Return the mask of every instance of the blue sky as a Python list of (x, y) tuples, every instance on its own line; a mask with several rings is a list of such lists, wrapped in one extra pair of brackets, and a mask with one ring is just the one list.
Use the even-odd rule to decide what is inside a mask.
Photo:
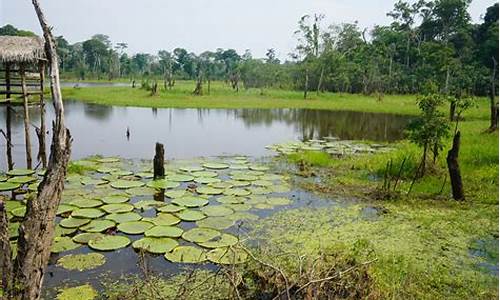
[[(282, 59), (294, 48), (296, 42), (293, 33), (296, 29), (298, 19), (305, 14), (321, 13), (326, 15), (325, 23), (337, 23), (358, 21), (361, 28), (371, 28), (376, 24), (387, 24), (391, 21), (385, 14), (393, 8), (394, 1), (382, 0), (200, 0), (40, 0), (49, 21), (54, 27), (55, 34), (65, 36), (70, 43), (84, 40), (96, 33), (108, 34), (113, 42), (127, 42), (129, 46), (129, 53), (144, 52), (155, 53), (160, 49), (171, 50), (176, 47), (182, 47), (197, 53), (206, 50), (213, 50), (218, 47), (235, 49), (241, 52), (249, 48), (255, 57), (262, 57), (268, 48), (275, 48)], [(30, 0), (0, 0), (0, 26), (9, 23), (17, 27), (40, 33), (39, 26)], [(496, 2), (495, 0), (473, 0), (469, 11), (473, 20), (479, 22), (487, 7)]]

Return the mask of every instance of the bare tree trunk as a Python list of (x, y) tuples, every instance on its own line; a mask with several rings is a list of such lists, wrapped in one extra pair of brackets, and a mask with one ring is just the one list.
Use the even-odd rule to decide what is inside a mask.
[(456, 200), (464, 200), (465, 198), (463, 190), (463, 186), (462, 181), (458, 159), (460, 143), (460, 130), (455, 135), (453, 140), (453, 144), (452, 148), (448, 152), (447, 159), (447, 163), (451, 182), (453, 197)]
[[(28, 300), (39, 300), (46, 267), (49, 259), (54, 232), (54, 221), (61, 196), (66, 169), (70, 155), (71, 136), (64, 123), (64, 111), (59, 79), (58, 61), (55, 41), (37, 0), (32, 1), (44, 34), (46, 55), (49, 63), (51, 88), (53, 103), (56, 115), (53, 125), (53, 135), (49, 160), (46, 173), (38, 188), (38, 194), (36, 198), (28, 202), (25, 218), (19, 229), (18, 252), (14, 264), (11, 288), (5, 292), (9, 298)], [(1, 270), (4, 272), (9, 270)]]
[(307, 95), (309, 86), (309, 78), (308, 69), (306, 66), (305, 73), (305, 78), (304, 89), (304, 93), (303, 98), (306, 99), (307, 99)]
[(496, 87), (497, 79), (496, 81), (497, 62), (494, 57), (493, 59), (492, 57), (493, 63), (493, 71), (491, 81), (491, 87), (489, 95), (490, 99), (490, 126), (489, 130), (494, 131), (498, 129), (499, 119), (499, 106), (497, 101), (496, 100)]
[(27, 91), (25, 74), (24, 65), (21, 65), (20, 69), (22, 91), (23, 95), (23, 111), (24, 115), (23, 117), (24, 123), (25, 139), (26, 161), (26, 167), (31, 170), (32, 167), (31, 146), (31, 142), (29, 129), (30, 123), (28, 103), (28, 91)]
[(324, 66), (322, 66), (320, 74), (320, 77), (318, 82), (317, 91), (317, 95), (319, 95), (322, 85), (323, 81), (324, 73)]
[(165, 173), (164, 164), (164, 148), (163, 144), (157, 142), (155, 148), (155, 155), (153, 161), (154, 179), (157, 179), (164, 178)]
[(40, 126), (39, 131), (37, 128), (37, 134), (39, 142), (39, 146), (38, 159), (42, 161), (43, 168), (47, 167), (46, 143), (46, 138), (45, 114), (44, 89), (45, 69), (45, 65), (42, 61), (39, 66), (40, 70)]

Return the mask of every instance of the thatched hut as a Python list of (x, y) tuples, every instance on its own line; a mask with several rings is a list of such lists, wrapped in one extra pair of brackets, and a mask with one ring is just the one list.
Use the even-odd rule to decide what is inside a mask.
[[(30, 134), (30, 122), (28, 110), (29, 99), (31, 95), (39, 95), (39, 101), (36, 103), (40, 105), (41, 113), (40, 127), (36, 129), (40, 145), (38, 158), (42, 160), (44, 168), (46, 166), (45, 143), (44, 104), (43, 94), (44, 92), (44, 85), (45, 63), (46, 61), (44, 43), (43, 39), (36, 36), (25, 37), (17, 36), (0, 36), (0, 61), (1, 65), (0, 76), (0, 95), (5, 95), (5, 99), (0, 99), (0, 102), (9, 106), (14, 99), (22, 98), (24, 109), (24, 123), (27, 167), (31, 168), (32, 164)], [(9, 161), (9, 169), (12, 168), (12, 159), (9, 154), (11, 145), (10, 140), (11, 136), (10, 127), (10, 118), (7, 118), (7, 126), (5, 135), (7, 140), (7, 154)], [(10, 115), (10, 109), (8, 106), (6, 114)]]

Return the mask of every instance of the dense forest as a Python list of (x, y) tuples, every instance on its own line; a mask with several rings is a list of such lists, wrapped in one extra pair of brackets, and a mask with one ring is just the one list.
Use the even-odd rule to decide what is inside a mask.
[[(376, 26), (370, 31), (360, 28), (357, 23), (325, 24), (323, 15), (306, 15), (299, 20), (297, 30), (294, 34), (297, 39), (297, 46), (287, 61), (281, 61), (277, 58), (275, 49), (268, 49), (266, 58), (254, 58), (250, 51), (239, 53), (233, 49), (218, 49), (197, 54), (182, 48), (176, 48), (171, 51), (161, 50), (156, 54), (139, 53), (128, 55), (126, 42), (113, 44), (107, 35), (97, 34), (85, 41), (71, 44), (62, 36), (56, 37), (61, 70), (65, 77), (83, 79), (105, 79), (128, 78), (138, 80), (146, 80), (152, 78), (164, 80), (166, 88), (174, 86), (176, 80), (196, 80), (201, 83), (217, 80), (227, 81), (236, 91), (240, 88), (290, 88), (304, 90), (306, 97), (307, 91), (324, 91), (371, 94), (399, 93), (420, 93), (431, 83), (443, 93), (458, 96), (464, 94), (487, 95), (498, 88), (491, 82), (498, 82), (498, 3), (488, 8), (480, 24), (473, 24), (467, 10), (472, 0), (420, 0), (416, 2), (398, 1), (387, 15), (393, 20), (389, 26)], [(19, 30), (9, 24), (0, 29), (0, 35), (31, 35), (29, 31)]]

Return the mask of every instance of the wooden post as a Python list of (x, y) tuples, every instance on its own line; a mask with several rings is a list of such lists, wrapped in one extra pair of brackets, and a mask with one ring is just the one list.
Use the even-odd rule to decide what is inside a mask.
[(20, 69), (21, 82), (23, 98), (24, 125), (25, 137), (26, 159), (26, 166), (29, 170), (32, 168), (31, 145), (30, 134), (29, 130), (30, 122), (29, 116), (28, 99), (28, 90), (27, 92), (25, 73), (24, 64), (21, 64)]
[(12, 109), (9, 101), (6, 106), (6, 152), (7, 158), (8, 170), (13, 170), (14, 166), (12, 155), (12, 132), (11, 125), (12, 113), (11, 111)]
[(40, 104), (39, 102), (40, 108), (40, 127), (35, 130), (37, 134), (39, 143), (38, 160), (41, 160), (43, 168), (47, 167), (46, 145), (45, 138), (46, 136), (45, 117), (44, 89), (45, 68), (45, 64), (42, 60), (39, 64), (40, 84)]
[(10, 63), (5, 63), (5, 73), (6, 91), (6, 99), (9, 99), (6, 101), (8, 106), (9, 103), (10, 105), (10, 100), (11, 96), (10, 91), (11, 91), (10, 80)]
[(458, 159), (460, 143), (460, 130), (455, 135), (453, 140), (453, 144), (452, 148), (448, 152), (447, 159), (447, 163), (451, 182), (453, 197), (456, 200), (465, 200), (463, 189), (462, 181)]
[(155, 155), (153, 160), (154, 178), (155, 179), (157, 179), (164, 178), (165, 174), (164, 165), (164, 148), (163, 144), (157, 142), (155, 148)]

